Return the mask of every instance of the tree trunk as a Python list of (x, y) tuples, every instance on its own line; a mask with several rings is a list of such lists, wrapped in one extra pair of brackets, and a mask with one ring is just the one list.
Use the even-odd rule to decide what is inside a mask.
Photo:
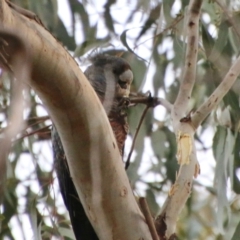
[(3, 46), (4, 50), (0, 52), (7, 62), (0, 58), (2, 65), (6, 66), (13, 70), (14, 74), (17, 79), (21, 73), (21, 62), (16, 62), (19, 52), (21, 58), (27, 57), (27, 64), (30, 76), (26, 81), (36, 92), (43, 102), (48, 112), (58, 129), (66, 154), (71, 175), (84, 208), (99, 238), (104, 240), (121, 239), (128, 240), (151, 239), (148, 227), (142, 214), (135, 200), (126, 174), (123, 166), (116, 142), (104, 110), (94, 91), (74, 60), (56, 39), (36, 21), (17, 12), (6, 4), (5, 0), (0, 0), (0, 20), (1, 24), (0, 39), (7, 42), (9, 46)]

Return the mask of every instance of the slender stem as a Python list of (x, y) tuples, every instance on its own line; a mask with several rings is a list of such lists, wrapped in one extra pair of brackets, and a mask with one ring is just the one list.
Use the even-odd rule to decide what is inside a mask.
[[(154, 36), (154, 40), (155, 39), (162, 35), (166, 32), (172, 29), (174, 29), (175, 26), (182, 20), (184, 15), (178, 15), (172, 22), (170, 25), (165, 28), (159, 33)], [(150, 40), (152, 40), (152, 36), (151, 38), (147, 39), (140, 43), (135, 46), (134, 49), (138, 48), (139, 46), (144, 44), (145, 43)]]
[(159, 105), (161, 105), (166, 108), (169, 112), (172, 110), (172, 104), (166, 100), (162, 98), (153, 97), (145, 96), (138, 96), (134, 97), (130, 97), (130, 105), (133, 104), (146, 104), (150, 106), (148, 107), (155, 107)]
[(151, 215), (146, 199), (142, 197), (140, 197), (139, 200), (139, 204), (143, 214), (145, 218), (151, 234), (152, 238), (152, 240), (159, 240), (157, 232), (154, 224), (153, 217)]
[[(34, 131), (32, 131), (29, 133), (23, 134), (19, 137), (13, 140), (16, 141), (20, 140), (26, 137), (32, 136), (32, 135), (36, 134), (40, 135), (41, 133), (43, 134), (50, 133), (50, 129), (49, 128), (53, 125), (49, 125), (38, 129)], [(44, 131), (47, 130), (49, 131)], [(50, 134), (49, 135), (50, 137)]]
[(137, 136), (139, 132), (141, 126), (145, 116), (149, 108), (148, 104), (146, 107), (147, 108), (145, 108), (140, 120), (135, 133), (131, 147), (127, 160), (125, 165), (125, 169), (129, 169), (128, 168), (130, 164), (131, 155), (132, 155), (135, 145)]

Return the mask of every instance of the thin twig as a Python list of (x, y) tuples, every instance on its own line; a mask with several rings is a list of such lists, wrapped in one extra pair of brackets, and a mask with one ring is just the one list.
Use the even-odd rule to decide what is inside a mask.
[(137, 136), (143, 121), (148, 110), (149, 109), (149, 105), (148, 104), (144, 110), (138, 125), (134, 136), (130, 151), (125, 165), (125, 169), (127, 170), (130, 164), (131, 155), (132, 155), (135, 145)]
[(27, 119), (28, 123), (30, 121), (42, 122), (50, 119), (50, 118), (47, 114), (46, 116), (36, 117), (32, 117)]
[(146, 104), (146, 108), (145, 108), (138, 125), (134, 136), (130, 151), (125, 165), (125, 169), (129, 169), (128, 168), (130, 164), (131, 155), (132, 155), (135, 145), (138, 133), (139, 133), (140, 128), (148, 110), (150, 107), (154, 107), (159, 105), (163, 105), (169, 111), (173, 110), (172, 109), (172, 104), (170, 103), (166, 100), (161, 98), (151, 97), (151, 95), (149, 96), (140, 96), (136, 95), (138, 96), (132, 96), (129, 98), (130, 102), (130, 107), (132, 103), (133, 104), (137, 104), (141, 103), (142, 104)]
[[(14, 142), (33, 135), (37, 133), (38, 133), (39, 136), (41, 131), (42, 134), (44, 134), (48, 133), (48, 131), (44, 132), (42, 131), (46, 130), (52, 126), (52, 124), (51, 124), (49, 125), (48, 125), (33, 131), (25, 133), (22, 133), (21, 136), (14, 139), (11, 141), (15, 141)], [(35, 122), (27, 126), (26, 127), (25, 129), (20, 132), (26, 132), (27, 130), (28, 129), (45, 121), (50, 119), (50, 117), (48, 116), (43, 116), (41, 117), (33, 117), (26, 120), (27, 122), (34, 121), (35, 121)], [(4, 131), (4, 129), (3, 128), (0, 132)]]
[(191, 119), (192, 121), (192, 126), (196, 129), (202, 122), (210, 113), (219, 103), (227, 93), (233, 85), (235, 82), (237, 78), (240, 73), (240, 55), (228, 72), (223, 80), (210, 96), (197, 110), (193, 115)]
[(16, 139), (13, 140), (16, 141), (23, 139), (23, 138), (31, 136), (37, 133), (41, 133), (40, 132), (45, 134), (49, 132), (50, 131), (43, 132), (41, 131), (49, 129), (52, 125), (48, 125), (48, 126), (43, 127), (29, 133), (25, 134), (24, 134)]
[(152, 217), (147, 203), (145, 198), (141, 197), (139, 199), (139, 204), (143, 214), (146, 220), (146, 222), (149, 228), (150, 234), (151, 232), (152, 240), (159, 240), (159, 239), (155, 226), (154, 222)]
[(133, 104), (145, 104), (149, 106), (150, 107), (155, 107), (159, 105), (161, 105), (165, 107), (169, 112), (172, 110), (172, 104), (166, 100), (162, 98), (155, 97), (143, 96), (137, 96), (135, 97), (131, 97), (129, 98), (130, 102), (130, 107), (132, 103)]
[(163, 29), (160, 33), (156, 34), (152, 39), (152, 37), (148, 39), (147, 39), (140, 43), (136, 45), (135, 44), (134, 50), (140, 46), (141, 45), (148, 41), (153, 39), (153, 38), (155, 39), (159, 37), (166, 32), (171, 29), (174, 29), (172, 28), (176, 25), (183, 19), (184, 15), (178, 15), (173, 21), (170, 25)]
[(36, 121), (34, 122), (33, 123), (28, 125), (25, 130), (25, 131), (30, 128), (34, 127), (34, 126), (44, 122), (47, 120), (48, 120), (51, 118), (48, 116), (44, 117), (39, 117), (31, 118), (27, 119), (27, 122), (30, 123), (32, 121)]

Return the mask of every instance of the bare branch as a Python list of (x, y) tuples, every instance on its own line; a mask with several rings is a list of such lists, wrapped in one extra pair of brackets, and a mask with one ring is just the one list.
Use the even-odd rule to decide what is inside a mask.
[(187, 25), (187, 41), (186, 58), (181, 85), (178, 95), (171, 112), (174, 130), (176, 135), (178, 150), (177, 155), (178, 163), (180, 166), (179, 170), (176, 176), (176, 180), (169, 192), (168, 197), (165, 202), (160, 214), (155, 221), (155, 225), (160, 239), (175, 239), (175, 231), (177, 219), (191, 192), (193, 177), (197, 177), (200, 170), (196, 155), (196, 149), (194, 143), (194, 138), (195, 130), (191, 125), (189, 121), (185, 118), (186, 121), (181, 121), (186, 115), (189, 101), (191, 97), (192, 89), (195, 83), (198, 48), (198, 39), (200, 10), (202, 2), (202, 0), (191, 0), (189, 5)]
[[(4, 41), (0, 41), (0, 46), (1, 52), (5, 60), (9, 59), (9, 51), (8, 46), (10, 43), (13, 47), (10, 51), (15, 53), (15, 57), (13, 61), (13, 64), (15, 68), (15, 72), (19, 79), (19, 82), (12, 78), (12, 95), (10, 111), (10, 117), (8, 120), (8, 125), (5, 130), (1, 133), (0, 144), (0, 204), (2, 200), (6, 173), (6, 163), (7, 157), (12, 145), (12, 140), (17, 134), (20, 130), (24, 123), (23, 118), (23, 112), (24, 106), (22, 93), (23, 89), (23, 81), (29, 80), (30, 70), (30, 63), (28, 62), (27, 51), (22, 41), (17, 37), (12, 35), (12, 33), (4, 33), (0, 32), (0, 39), (4, 39)], [(8, 62), (4, 62), (3, 66), (10, 70)], [(9, 44), (3, 44), (3, 42), (7, 42)]]
[(233, 85), (240, 73), (240, 57), (238, 57), (238, 58), (232, 66), (221, 83), (219, 85), (207, 100), (207, 101), (203, 103), (193, 115), (191, 119), (192, 123), (192, 126), (196, 129), (209, 114), (219, 103), (227, 93)]
[(133, 96), (133, 95), (129, 98), (130, 102), (130, 107), (132, 103), (133, 104), (146, 104), (146, 108), (144, 110), (138, 125), (134, 136), (130, 151), (127, 158), (125, 166), (125, 169), (129, 169), (128, 168), (130, 164), (131, 156), (133, 152), (135, 145), (135, 144), (137, 137), (139, 131), (143, 121), (149, 108), (151, 107), (155, 107), (158, 105), (162, 105), (170, 112), (172, 109), (172, 104), (170, 103), (166, 100), (165, 99), (148, 96), (137, 96), (139, 95)]
[[(160, 32), (155, 35), (154, 38), (155, 39), (159, 38), (159, 37), (165, 33), (170, 30), (173, 30), (178, 23), (183, 19), (184, 15), (180, 14), (182, 15), (178, 14), (180, 15), (177, 15), (175, 19), (173, 19), (173, 21), (165, 28)], [(138, 48), (139, 46), (144, 44), (146, 42), (152, 39), (152, 37), (148, 39), (147, 39), (140, 43), (135, 46), (134, 49)]]
[(154, 223), (153, 218), (151, 215), (147, 202), (145, 198), (141, 197), (140, 199), (139, 197), (139, 204), (142, 211), (145, 217), (147, 223), (149, 227), (150, 232), (152, 236), (152, 240), (159, 240)]
[(145, 116), (146, 116), (146, 114), (149, 108), (149, 106), (147, 105), (144, 110), (143, 112), (140, 120), (135, 133), (131, 147), (130, 152), (129, 152), (127, 160), (126, 159), (125, 169), (129, 169), (128, 168), (130, 164), (131, 156), (133, 152), (135, 145), (138, 134), (139, 131)]
[(195, 82), (196, 72), (196, 66), (198, 51), (199, 29), (199, 25), (200, 11), (202, 3), (202, 0), (191, 0), (189, 5), (187, 25), (187, 40), (186, 55), (183, 72), (180, 88), (177, 98), (174, 104), (174, 114), (176, 118), (181, 119), (186, 113), (188, 106), (189, 101), (191, 97), (192, 90)]
[(33, 135), (36, 134), (39, 136), (41, 136), (41, 135), (45, 137), (46, 137), (47, 134), (49, 136), (48, 140), (49, 139), (51, 135), (51, 131), (50, 128), (52, 127), (52, 123), (51, 125), (46, 126), (30, 132), (28, 133), (23, 133), (18, 137), (13, 141), (17, 141), (22, 139)]
[(198, 162), (196, 156), (196, 149), (194, 143), (194, 131), (189, 123), (181, 123), (177, 138), (177, 142), (178, 148), (177, 157), (180, 167), (176, 177), (176, 181), (169, 191), (168, 197), (165, 202), (163, 206), (159, 215), (155, 221), (156, 228), (160, 239), (168, 239), (173, 236), (175, 232), (176, 224), (178, 217), (188, 198), (191, 192), (193, 177), (197, 177), (200, 170)]
[(23, 98), (22, 93), (23, 87), (21, 82), (14, 82), (13, 85), (13, 98), (11, 102), (10, 114), (10, 118), (8, 120), (8, 127), (6, 127), (5, 131), (1, 134), (0, 143), (0, 204), (1, 204), (3, 196), (4, 196), (3, 192), (4, 190), (6, 174), (6, 163), (8, 156), (9, 153), (12, 146), (12, 140), (17, 134), (20, 130), (24, 122), (22, 112), (23, 114)]

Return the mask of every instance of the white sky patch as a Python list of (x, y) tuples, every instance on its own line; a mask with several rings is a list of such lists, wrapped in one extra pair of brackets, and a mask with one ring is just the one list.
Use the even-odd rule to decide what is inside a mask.
[(166, 69), (165, 79), (164, 84), (165, 82), (165, 87), (168, 88), (174, 83), (175, 79), (173, 67), (174, 67), (173, 63), (172, 63), (168, 64), (168, 65)]
[(153, 111), (154, 111), (154, 118), (159, 121), (164, 121), (166, 118), (166, 111), (165, 107), (164, 107), (160, 105), (156, 107), (155, 107)]
[(181, 9), (181, 5), (182, 5), (180, 0), (175, 0), (175, 1), (171, 9), (171, 15), (174, 19), (175, 18), (177, 14), (178, 14)]
[(152, 163), (151, 159), (154, 155), (154, 153), (152, 149), (150, 138), (146, 137), (145, 136), (144, 143), (144, 148), (141, 164), (139, 170), (138, 168), (138, 173), (141, 177), (142, 174), (142, 176), (146, 174), (146, 173), (152, 165)]
[(53, 157), (52, 146), (50, 143), (50, 141), (41, 141), (37, 143), (34, 143), (33, 148), (33, 152), (36, 153), (37, 153), (38, 159), (39, 160), (37, 160), (42, 170), (47, 172), (51, 171), (53, 164)]
[(203, 150), (199, 149), (202, 147), (196, 140), (195, 142), (197, 150), (197, 156), (200, 166), (201, 170), (200, 174), (197, 178), (196, 181), (206, 186), (213, 186), (214, 175), (213, 171), (215, 167), (216, 163), (213, 156), (212, 147), (212, 142), (214, 134), (213, 128), (209, 127), (203, 133), (201, 137), (201, 138), (204, 142), (204, 147), (208, 150)]
[(61, 19), (63, 22), (66, 28), (69, 32), (70, 34), (72, 29), (71, 22), (71, 13), (69, 5), (67, 1), (68, 0), (61, 0), (59, 1), (58, 2), (58, 14)]
[[(240, 181), (240, 168), (237, 168), (236, 171), (236, 175), (239, 181)], [(239, 157), (240, 157), (240, 156), (239, 155)]]
[(15, 216), (11, 219), (9, 224), (10, 224), (11, 229), (12, 233), (16, 240), (33, 240), (34, 238), (31, 225), (29, 219), (28, 215), (26, 214), (20, 214), (18, 218)]
[(32, 156), (30, 154), (26, 153), (22, 153), (19, 158), (18, 161), (16, 168), (16, 174), (21, 181), (24, 181), (29, 179), (32, 172), (33, 174), (35, 170), (35, 167), (33, 163)]
[(202, 15), (202, 20), (203, 18), (204, 22), (208, 24), (209, 22), (210, 24), (211, 19), (209, 15), (210, 14), (204, 13)]
[(208, 28), (208, 30), (212, 37), (216, 39), (218, 35), (218, 33), (216, 27), (212, 24), (210, 24)]

